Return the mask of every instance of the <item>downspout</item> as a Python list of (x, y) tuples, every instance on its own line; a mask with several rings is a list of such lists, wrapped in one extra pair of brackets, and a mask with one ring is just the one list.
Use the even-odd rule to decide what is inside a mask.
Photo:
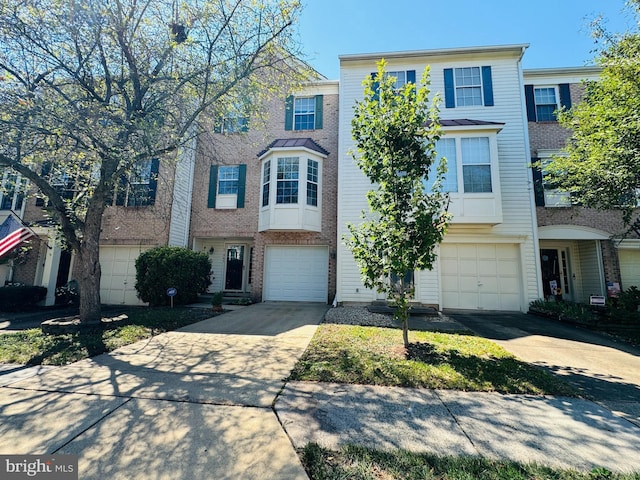
[(521, 98), (521, 113), (523, 118), (524, 134), (526, 148), (527, 162), (527, 168), (529, 179), (529, 200), (531, 213), (532, 231), (532, 241), (535, 249), (534, 254), (535, 274), (537, 286), (537, 298), (543, 298), (543, 290), (541, 274), (541, 265), (539, 252), (540, 248), (539, 243), (539, 237), (537, 221), (537, 214), (535, 201), (533, 175), (530, 167), (531, 155), (530, 141), (528, 129), (528, 119), (526, 113), (526, 105), (524, 95), (524, 78), (522, 64), (522, 58), (527, 47), (522, 47), (522, 53), (518, 61), (518, 65), (520, 88), (519, 90)]

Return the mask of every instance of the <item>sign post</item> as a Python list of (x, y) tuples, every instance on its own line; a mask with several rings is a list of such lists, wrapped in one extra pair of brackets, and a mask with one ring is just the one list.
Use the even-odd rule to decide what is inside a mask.
[(173, 308), (173, 298), (177, 293), (177, 289), (173, 287), (171, 287), (167, 289), (166, 293), (170, 298), (171, 304), (171, 308)]

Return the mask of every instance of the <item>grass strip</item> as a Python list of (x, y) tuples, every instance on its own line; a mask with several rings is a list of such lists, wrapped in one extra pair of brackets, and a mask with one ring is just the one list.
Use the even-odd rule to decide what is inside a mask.
[(291, 380), (445, 389), (522, 394), (578, 395), (576, 390), (544, 370), (521, 361), (493, 342), (473, 335), (415, 331), (410, 332), (410, 349), (403, 348), (402, 333), (399, 329), (329, 324), (321, 324), (309, 346), (292, 371)]

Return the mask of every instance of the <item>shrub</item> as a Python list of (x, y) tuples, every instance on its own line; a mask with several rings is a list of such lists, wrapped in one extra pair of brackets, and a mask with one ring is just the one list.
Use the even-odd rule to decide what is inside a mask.
[(148, 303), (152, 306), (170, 305), (170, 298), (165, 294), (168, 288), (173, 287), (177, 289), (177, 294), (173, 299), (173, 304), (186, 304), (195, 302), (199, 294), (204, 293), (211, 282), (210, 278), (211, 264), (207, 254), (180, 247), (161, 246), (149, 250), (141, 254), (136, 261), (136, 282), (135, 287), (141, 300)]
[(640, 290), (635, 286), (633, 286), (617, 295), (608, 313), (610, 321), (614, 323), (635, 324), (640, 324), (640, 314), (639, 310), (640, 306)]
[(7, 311), (14, 311), (28, 309), (34, 307), (37, 303), (41, 301), (46, 297), (47, 291), (46, 287), (36, 286), (27, 286), (21, 285), (19, 286), (7, 286), (0, 288), (0, 310)]

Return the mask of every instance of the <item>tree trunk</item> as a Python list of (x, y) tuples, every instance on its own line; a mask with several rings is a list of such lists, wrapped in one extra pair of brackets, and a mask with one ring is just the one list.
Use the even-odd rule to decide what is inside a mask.
[(101, 267), (99, 261), (99, 246), (102, 218), (104, 210), (102, 199), (98, 198), (98, 206), (94, 208), (95, 200), (95, 195), (93, 201), (87, 212), (83, 235), (77, 255), (78, 261), (78, 270), (80, 322), (86, 324), (97, 323), (101, 321), (100, 284), (101, 278)]

